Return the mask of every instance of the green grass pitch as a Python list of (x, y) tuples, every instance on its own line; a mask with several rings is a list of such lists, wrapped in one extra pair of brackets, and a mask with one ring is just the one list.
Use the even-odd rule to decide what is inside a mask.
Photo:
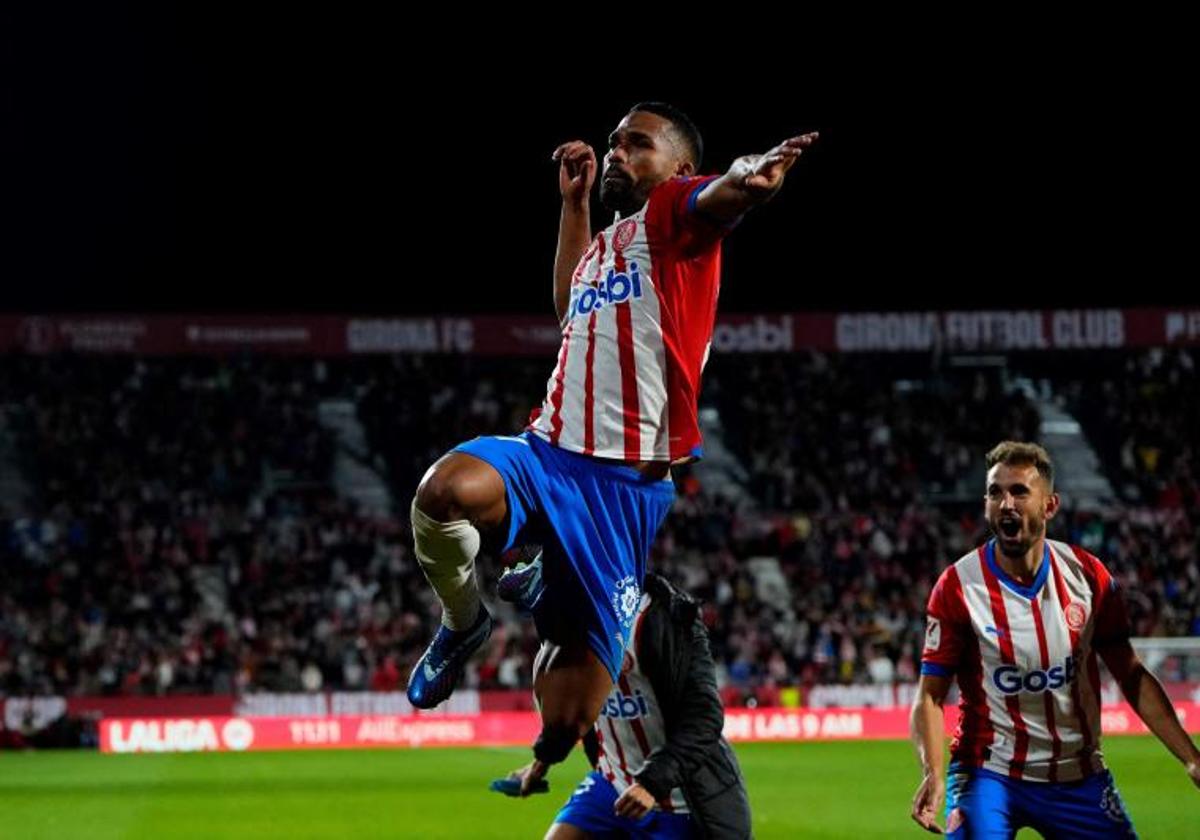
[[(539, 838), (586, 768), (579, 750), (552, 774), (550, 794), (516, 801), (487, 791), (488, 782), (525, 762), (528, 751), (514, 748), (146, 755), (103, 755), (91, 752), (0, 753), (0, 838), (226, 838), (261, 837)], [(919, 773), (907, 741), (738, 745), (737, 751), (747, 775), (758, 838), (917, 838), (926, 836), (907, 816)], [(1104, 751), (1142, 838), (1200, 837), (1200, 796), (1173, 758), (1151, 737), (1106, 738)]]

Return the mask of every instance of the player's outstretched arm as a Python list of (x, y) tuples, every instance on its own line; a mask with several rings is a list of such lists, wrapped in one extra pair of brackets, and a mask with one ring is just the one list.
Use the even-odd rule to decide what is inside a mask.
[(592, 147), (581, 141), (572, 141), (559, 146), (552, 155), (552, 160), (559, 163), (558, 179), (562, 203), (557, 247), (555, 256), (553, 294), (556, 313), (561, 323), (565, 320), (569, 303), (571, 281), (575, 270), (591, 239), (590, 218), (590, 193), (595, 180), (596, 158)]
[(1153, 733), (1184, 766), (1192, 782), (1200, 789), (1200, 751), (1179, 722), (1172, 703), (1157, 678), (1147, 670), (1126, 638), (1097, 648), (1130, 705)]
[(707, 185), (697, 198), (696, 207), (707, 216), (721, 222), (732, 222), (749, 210), (773, 197), (782, 186), (787, 173), (805, 151), (818, 140), (818, 132), (811, 132), (787, 139), (764, 154), (743, 156), (735, 160), (727, 172)]
[(943, 829), (936, 823), (944, 803), (944, 715), (943, 706), (950, 687), (950, 678), (926, 674), (920, 678), (910, 718), (910, 731), (913, 744), (923, 772), (923, 778), (913, 799), (911, 817), (923, 828), (933, 833), (941, 834)]

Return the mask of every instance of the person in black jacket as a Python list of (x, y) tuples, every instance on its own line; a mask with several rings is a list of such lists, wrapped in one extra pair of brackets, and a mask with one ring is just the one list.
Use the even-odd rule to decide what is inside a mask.
[[(722, 734), (724, 715), (716, 684), (715, 668), (697, 601), (656, 574), (648, 574), (629, 649), (625, 655), (621, 674), (583, 745), (593, 767), (558, 814), (546, 840), (580, 840), (592, 835), (658, 838), (751, 838), (750, 807), (744, 780), (734, 753)], [(538, 561), (509, 571), (501, 581), (501, 596), (524, 605), (540, 596)], [(536, 760), (514, 774), (525, 796), (543, 779), (549, 767)], [(535, 671), (555, 656), (554, 643), (547, 642), (540, 651)]]

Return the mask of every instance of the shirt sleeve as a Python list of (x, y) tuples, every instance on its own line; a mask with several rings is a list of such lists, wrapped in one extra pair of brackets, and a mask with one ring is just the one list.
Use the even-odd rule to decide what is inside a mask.
[(954, 567), (950, 567), (943, 572), (929, 597), (927, 605), (925, 638), (921, 661), (921, 674), (948, 677), (956, 673), (969, 636), (972, 632), (963, 597), (960, 582)]

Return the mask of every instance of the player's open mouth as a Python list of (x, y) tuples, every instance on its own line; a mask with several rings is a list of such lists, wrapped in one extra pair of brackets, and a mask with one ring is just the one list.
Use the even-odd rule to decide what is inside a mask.
[(1020, 520), (1014, 519), (1004, 519), (1000, 521), (1000, 530), (1003, 536), (1010, 538), (1016, 537), (1020, 532), (1021, 528), (1021, 524)]

